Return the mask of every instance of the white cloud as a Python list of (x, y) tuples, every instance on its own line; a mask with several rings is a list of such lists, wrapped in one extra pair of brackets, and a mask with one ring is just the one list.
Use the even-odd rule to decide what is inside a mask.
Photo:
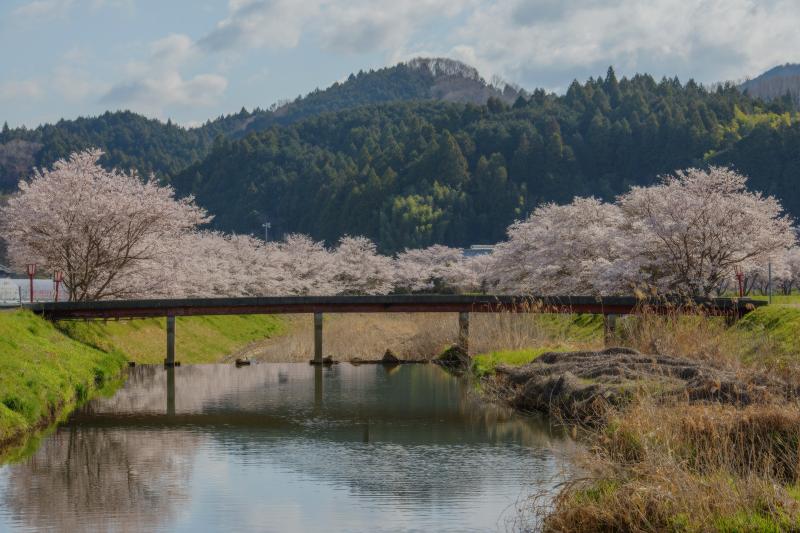
[(374, 2), (366, 0), (357, 0), (349, 2), (329, 2), (324, 5), (319, 27), (324, 46), (338, 50), (355, 53), (371, 52), (376, 49), (392, 51), (400, 47), (405, 47), (435, 21), (442, 22), (455, 16), (468, 8), (474, 2), (454, 2), (446, 0), (419, 0), (384, 2), (378, 8)]
[(23, 80), (21, 81), (12, 81), (0, 82), (0, 100), (7, 101), (18, 101), (37, 100), (44, 96), (44, 90), (38, 82), (31, 80)]
[(101, 98), (102, 103), (133, 106), (141, 110), (160, 115), (170, 106), (204, 106), (213, 105), (224, 93), (228, 85), (227, 79), (221, 75), (210, 73), (202, 73), (191, 76), (186, 76), (180, 72), (199, 57), (197, 49), (191, 38), (182, 34), (172, 34), (151, 43), (147, 60), (130, 62), (126, 67), (127, 79), (112, 86)]
[(200, 74), (186, 80), (178, 72), (170, 72), (158, 77), (148, 77), (115, 85), (102, 97), (102, 102), (106, 103), (132, 105), (152, 113), (161, 114), (165, 108), (172, 105), (187, 106), (206, 106), (215, 103), (222, 95), (227, 87), (228, 82), (224, 77), (213, 74)]
[(214, 52), (225, 51), (239, 46), (256, 47), (292, 48), (297, 45), (308, 21), (319, 14), (320, 0), (308, 0), (301, 2), (290, 0), (230, 0), (230, 15), (218, 23), (216, 28), (198, 41), (199, 46), (206, 50)]
[(797, 29), (800, 18), (800, 3), (793, 0), (608, 0), (604, 1), (550, 0), (517, 1), (502, 0), (477, 7), (458, 31), (450, 50), (466, 58), (471, 58), (483, 72), (538, 85), (552, 86), (569, 84), (569, 74), (578, 76), (603, 73), (607, 65), (614, 65), (618, 70), (674, 74), (709, 81), (741, 77), (748, 73), (757, 73), (776, 64), (800, 59), (800, 33)]
[(337, 1), (333, 0), (307, 0), (300, 2), (289, 0), (230, 0), (229, 5), (229, 15), (217, 24), (214, 30), (199, 39), (198, 45), (206, 51), (219, 52), (241, 47), (260, 48), (295, 48), (306, 34), (317, 39), (323, 47), (345, 52), (372, 52), (377, 49), (386, 50), (405, 44), (426, 25), (438, 19), (453, 17), (473, 4), (475, 0), (456, 2), (445, 0), (413, 0), (376, 2), (368, 0)]
[(134, 6), (135, 0), (27, 0), (13, 10), (11, 14), (21, 17), (37, 19), (60, 17), (69, 14), (73, 7), (88, 7), (92, 9), (111, 8), (125, 8), (129, 9)]
[(12, 14), (23, 17), (34, 17), (38, 18), (48, 16), (56, 16), (64, 14), (74, 4), (74, 0), (28, 0), (13, 10)]
[(52, 78), (52, 85), (53, 91), (59, 93), (67, 102), (74, 103), (81, 102), (98, 97), (109, 89), (109, 84), (92, 79), (91, 75), (86, 69), (65, 65), (60, 65), (55, 68)]

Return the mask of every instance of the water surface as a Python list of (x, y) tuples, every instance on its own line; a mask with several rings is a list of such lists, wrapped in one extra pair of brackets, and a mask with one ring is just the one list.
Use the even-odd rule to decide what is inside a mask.
[(529, 494), (552, 485), (564, 462), (554, 452), (566, 445), (541, 422), (477, 400), (467, 384), (428, 364), (395, 367), (338, 365), (322, 369), (303, 364), (262, 364), (237, 369), (230, 365), (197, 365), (168, 370), (158, 367), (132, 368), (127, 384), (111, 398), (94, 399), (43, 441), (39, 450), (24, 462), (0, 467), (0, 531), (232, 531), (502, 531), (518, 526), (517, 515)]

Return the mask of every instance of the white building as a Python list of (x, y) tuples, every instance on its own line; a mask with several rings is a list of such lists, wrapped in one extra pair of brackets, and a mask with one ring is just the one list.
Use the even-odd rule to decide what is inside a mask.
[(462, 250), (463, 255), (466, 257), (472, 257), (482, 255), (487, 255), (492, 253), (495, 245), (471, 245), (470, 247)]

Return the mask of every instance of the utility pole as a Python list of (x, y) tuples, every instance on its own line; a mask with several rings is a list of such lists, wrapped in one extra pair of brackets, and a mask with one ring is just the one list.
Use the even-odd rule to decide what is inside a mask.
[(264, 227), (265, 231), (265, 242), (269, 242), (269, 229), (271, 228), (271, 224), (268, 220), (262, 226)]

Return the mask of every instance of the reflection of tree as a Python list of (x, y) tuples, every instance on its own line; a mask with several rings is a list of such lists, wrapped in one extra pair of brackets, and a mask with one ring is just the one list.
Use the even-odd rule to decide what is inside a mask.
[(200, 443), (201, 436), (189, 432), (63, 428), (47, 439), (35, 455), (25, 462), (7, 467), (7, 491), (0, 496), (4, 507), (27, 527), (36, 530), (52, 528), (62, 531), (149, 530), (172, 519), (182, 503), (188, 499), (188, 483), (192, 474), (193, 455)]

